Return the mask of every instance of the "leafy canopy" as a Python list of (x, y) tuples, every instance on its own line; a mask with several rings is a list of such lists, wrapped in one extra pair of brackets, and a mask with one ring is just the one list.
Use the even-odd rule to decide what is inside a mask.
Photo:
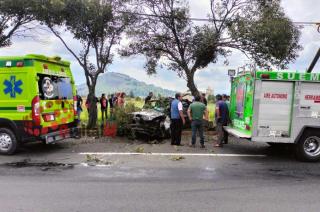
[(130, 39), (130, 43), (122, 52), (122, 56), (129, 56), (139, 54), (145, 55), (147, 60), (145, 68), (148, 74), (155, 74), (159, 64), (171, 70), (177, 72), (178, 76), (182, 77), (187, 80), (187, 85), (194, 95), (199, 93), (194, 82), (194, 76), (197, 71), (206, 67), (211, 63), (215, 63), (221, 58), (227, 58), (234, 49), (241, 51), (260, 67), (269, 67), (273, 65), (284, 67), (296, 58), (301, 47), (298, 43), (300, 36), (299, 30), (284, 13), (280, 5), (280, 1), (275, 0), (271, 1), (263, 0), (210, 0), (211, 6), (210, 23), (196, 24), (190, 19), (189, 8), (187, 2), (183, 0), (137, 0), (138, 4), (141, 5), (139, 21), (128, 30), (128, 36)]
[(35, 0), (0, 0), (0, 47), (6, 47), (12, 45), (12, 39), (14, 36), (25, 37), (27, 36), (26, 32), (32, 29), (34, 27), (30, 24), (36, 19), (32, 12), (35, 5)]
[[(43, 5), (44, 9), (39, 15), (40, 20), (48, 26), (51, 30), (63, 43), (66, 47), (73, 55), (84, 69), (87, 75), (94, 78), (105, 71), (107, 65), (112, 63), (113, 55), (112, 48), (120, 42), (122, 34), (126, 26), (130, 22), (130, 18), (128, 15), (124, 15), (114, 12), (118, 10), (126, 10), (126, 1), (122, 0), (106, 0), (102, 1), (98, 0), (46, 0), (46, 4)], [(71, 33), (74, 39), (78, 40), (82, 45), (83, 49), (79, 54), (69, 47), (69, 44), (64, 41), (63, 34), (61, 31), (61, 27), (66, 32)], [(94, 62), (88, 59), (91, 56), (95, 58)]]

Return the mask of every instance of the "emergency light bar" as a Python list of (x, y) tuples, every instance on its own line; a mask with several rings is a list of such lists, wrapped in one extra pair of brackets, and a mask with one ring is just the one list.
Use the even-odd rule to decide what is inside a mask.
[(12, 66), (12, 62), (10, 61), (6, 61), (6, 67), (11, 67)]
[(24, 62), (23, 61), (19, 61), (15, 62), (14, 60), (14, 62), (10, 61), (6, 61), (5, 66), (8, 67), (24, 67)]

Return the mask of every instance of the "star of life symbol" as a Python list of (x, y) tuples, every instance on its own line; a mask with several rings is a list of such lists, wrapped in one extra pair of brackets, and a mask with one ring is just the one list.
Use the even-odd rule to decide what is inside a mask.
[(16, 98), (16, 93), (21, 94), (23, 90), (20, 88), (22, 85), (23, 84), (21, 80), (16, 80), (16, 76), (10, 76), (10, 80), (5, 80), (3, 84), (5, 85), (4, 93), (7, 94), (11, 93), (10, 94), (11, 99), (12, 98)]

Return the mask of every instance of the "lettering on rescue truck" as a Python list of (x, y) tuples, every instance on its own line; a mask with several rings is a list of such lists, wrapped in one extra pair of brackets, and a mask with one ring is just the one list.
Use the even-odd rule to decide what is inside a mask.
[(237, 119), (234, 119), (233, 121), (233, 125), (238, 128), (244, 130), (246, 129), (245, 122), (241, 120)]
[(279, 80), (292, 80), (309, 81), (320, 81), (320, 74), (318, 73), (288, 73), (278, 72), (276, 76), (276, 79)]
[(288, 94), (282, 93), (264, 93), (264, 98), (269, 99), (286, 99), (288, 98)]
[(294, 81), (320, 81), (320, 73), (311, 73), (285, 72), (277, 72), (267, 71), (257, 72), (257, 79), (262, 79), (263, 77), (261, 76), (266, 75), (267, 75), (269, 80), (273, 80)]
[(314, 101), (314, 103), (320, 103), (320, 95), (305, 95), (305, 100), (310, 101)]

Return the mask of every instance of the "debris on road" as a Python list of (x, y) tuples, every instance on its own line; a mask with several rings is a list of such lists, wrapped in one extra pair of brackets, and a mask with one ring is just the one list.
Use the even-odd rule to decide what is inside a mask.
[(86, 157), (86, 161), (89, 166), (104, 165), (110, 165), (113, 163), (109, 161), (107, 161), (102, 159), (97, 157), (98, 156), (92, 155), (87, 154)]
[(179, 161), (185, 159), (185, 157), (181, 156), (174, 156), (170, 158), (170, 160), (175, 161)]
[(144, 147), (137, 147), (135, 150), (136, 153), (143, 153), (144, 151)]

